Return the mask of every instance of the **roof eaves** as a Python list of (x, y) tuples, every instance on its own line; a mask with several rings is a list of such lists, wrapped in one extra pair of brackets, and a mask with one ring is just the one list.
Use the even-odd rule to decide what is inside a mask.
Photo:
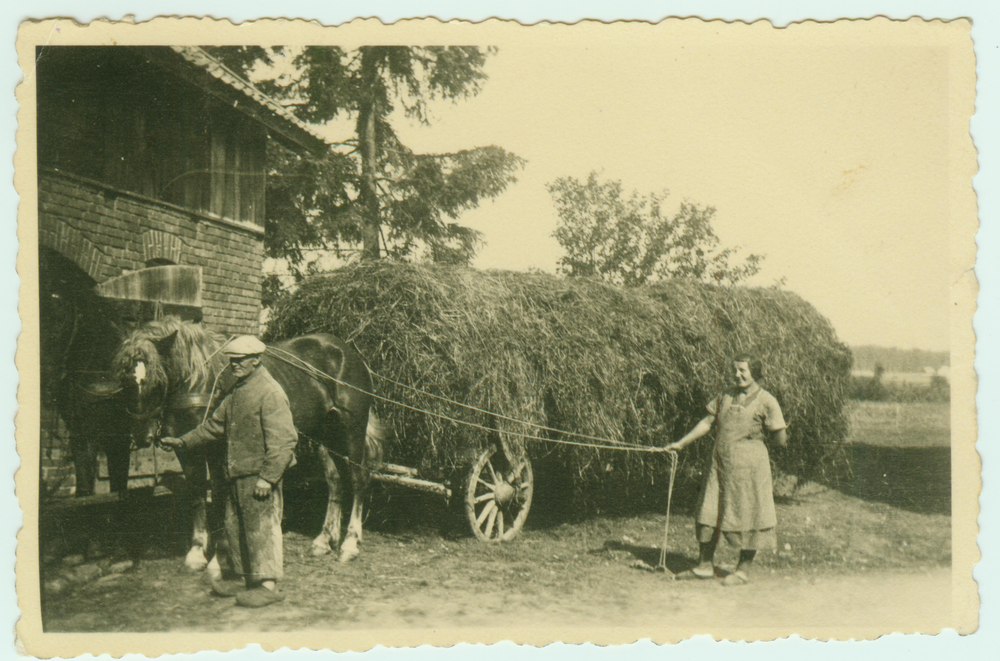
[[(283, 137), (311, 151), (324, 151), (329, 148), (328, 142), (310, 126), (296, 117), (292, 113), (213, 57), (200, 47), (186, 46), (170, 46), (171, 50), (181, 57), (184, 61), (205, 72), (228, 88), (244, 95), (252, 101), (253, 105), (274, 117), (271, 122), (259, 112), (249, 112), (253, 116)], [(234, 99), (233, 104), (239, 109), (247, 113), (247, 108)]]

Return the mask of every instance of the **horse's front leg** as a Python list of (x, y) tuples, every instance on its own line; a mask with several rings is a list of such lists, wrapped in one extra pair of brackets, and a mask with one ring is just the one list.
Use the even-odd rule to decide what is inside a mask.
[(110, 490), (118, 495), (111, 507), (110, 520), (115, 555), (123, 552), (135, 561), (139, 556), (139, 536), (135, 533), (141, 528), (135, 509), (136, 504), (130, 499), (128, 486), (130, 467), (130, 437), (114, 435), (107, 438), (104, 446), (107, 462)]
[(330, 552), (332, 546), (339, 543), (341, 531), (342, 508), (341, 504), (342, 492), (341, 478), (337, 467), (326, 448), (316, 443), (316, 452), (323, 470), (328, 489), (328, 502), (326, 514), (322, 529), (318, 537), (312, 542), (312, 555), (324, 555)]
[(93, 495), (95, 490), (97, 459), (97, 451), (90, 435), (85, 432), (80, 428), (74, 426), (69, 429), (69, 436), (70, 450), (73, 458), (75, 470), (75, 495), (79, 497)]
[(208, 564), (207, 550), (209, 545), (206, 498), (208, 482), (205, 454), (202, 448), (188, 451), (179, 451), (177, 455), (185, 475), (184, 488), (181, 497), (186, 505), (191, 528), (190, 546), (185, 558), (185, 566), (192, 571), (202, 571)]
[[(225, 474), (226, 448), (222, 442), (205, 446), (205, 453), (209, 472), (212, 498), (207, 507), (207, 523), (209, 534), (209, 547), (211, 559), (207, 568), (209, 575), (217, 579), (222, 577), (222, 570), (220, 562), (220, 554), (224, 554), (229, 551), (224, 530), (224, 525), (227, 494)], [(206, 495), (203, 491), (202, 496), (203, 501), (207, 501)]]

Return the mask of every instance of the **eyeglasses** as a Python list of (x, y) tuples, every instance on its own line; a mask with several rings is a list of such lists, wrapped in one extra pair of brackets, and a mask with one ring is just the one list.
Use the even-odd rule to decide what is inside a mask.
[(249, 361), (255, 358), (257, 356), (247, 355), (249, 356), (237, 357), (230, 357), (229, 359), (230, 365), (239, 365)]

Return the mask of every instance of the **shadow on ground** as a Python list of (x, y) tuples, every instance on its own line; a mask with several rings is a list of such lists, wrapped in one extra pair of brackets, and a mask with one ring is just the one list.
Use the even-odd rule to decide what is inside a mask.
[[(643, 568), (654, 570), (660, 565), (660, 549), (655, 547), (635, 545), (612, 540), (605, 542), (604, 547), (590, 552), (594, 554), (609, 551), (622, 551), (630, 553), (634, 558), (632, 566), (638, 565)], [(673, 574), (678, 574), (694, 567), (698, 563), (694, 559), (682, 554), (668, 552), (664, 563), (667, 569)]]
[(883, 502), (896, 507), (923, 514), (951, 514), (951, 476), (950, 447), (888, 447), (856, 443), (851, 445), (853, 480), (839, 486), (843, 493), (871, 501)]

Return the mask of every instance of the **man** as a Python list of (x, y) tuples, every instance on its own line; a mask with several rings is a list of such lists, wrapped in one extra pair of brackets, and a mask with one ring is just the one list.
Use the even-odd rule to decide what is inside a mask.
[(716, 439), (710, 468), (696, 518), (696, 533), (700, 548), (699, 564), (677, 578), (715, 578), (714, 555), (719, 537), (723, 535), (729, 543), (741, 549), (736, 570), (722, 581), (728, 586), (746, 584), (749, 580), (749, 570), (759, 548), (774, 548), (776, 523), (769, 455), (764, 442), (767, 436), (779, 447), (787, 446), (786, 425), (777, 400), (756, 383), (762, 375), (762, 363), (747, 357), (737, 357), (732, 363), (735, 388), (716, 397), (707, 405), (708, 415), (680, 440), (665, 447), (666, 451), (679, 451), (705, 435), (716, 425)]
[(283, 577), (283, 559), (281, 526), (283, 505), (281, 479), (285, 471), (293, 462), (297, 436), (287, 395), (259, 360), (266, 347), (257, 337), (246, 335), (233, 340), (223, 348), (237, 382), (208, 420), (180, 438), (164, 437), (160, 442), (169, 449), (190, 448), (206, 442), (227, 441), (226, 479), (227, 483), (225, 525), (233, 571), (244, 583), (213, 581), (213, 592), (220, 596), (236, 596), (239, 606), (262, 607), (282, 600), (285, 596), (278, 591), (277, 581)]

